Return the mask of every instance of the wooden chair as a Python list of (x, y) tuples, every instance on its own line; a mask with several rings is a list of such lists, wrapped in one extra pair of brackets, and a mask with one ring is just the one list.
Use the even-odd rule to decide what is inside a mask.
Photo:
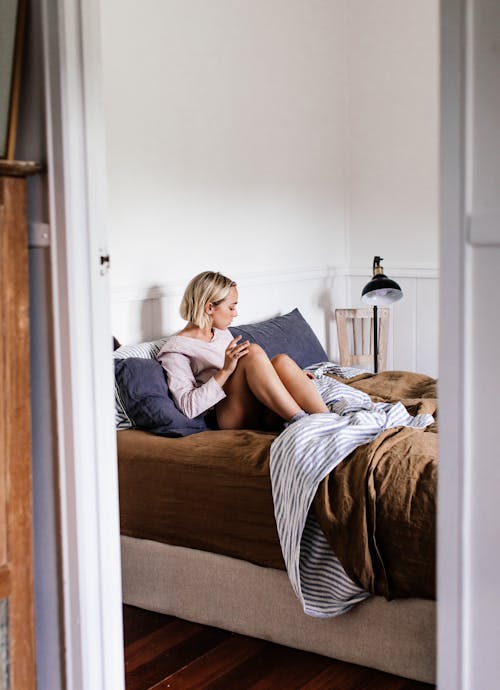
[[(335, 309), (335, 315), (339, 348), (339, 363), (344, 366), (359, 367), (373, 371), (374, 367), (373, 338), (373, 310), (370, 306), (366, 308), (346, 309)], [(389, 321), (389, 308), (378, 308), (378, 371), (385, 371), (387, 364), (387, 356)]]

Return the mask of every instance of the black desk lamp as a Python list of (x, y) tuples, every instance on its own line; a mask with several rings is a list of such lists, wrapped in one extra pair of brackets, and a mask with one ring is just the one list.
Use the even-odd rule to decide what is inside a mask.
[(383, 267), (379, 264), (383, 260), (380, 256), (375, 256), (373, 262), (373, 277), (362, 290), (362, 301), (373, 306), (374, 312), (374, 373), (378, 373), (378, 306), (384, 306), (390, 304), (399, 300), (403, 297), (403, 293), (399, 285), (394, 281), (386, 277), (383, 272)]

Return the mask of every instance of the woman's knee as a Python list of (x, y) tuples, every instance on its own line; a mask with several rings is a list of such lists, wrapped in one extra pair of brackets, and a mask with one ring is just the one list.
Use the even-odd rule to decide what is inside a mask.
[(297, 368), (297, 365), (293, 359), (289, 355), (281, 353), (274, 356), (271, 360), (273, 367), (278, 371), (285, 369)]
[(246, 361), (244, 360), (250, 361), (256, 359), (269, 359), (266, 353), (263, 348), (259, 345), (255, 343), (250, 343), (246, 356), (240, 361)]

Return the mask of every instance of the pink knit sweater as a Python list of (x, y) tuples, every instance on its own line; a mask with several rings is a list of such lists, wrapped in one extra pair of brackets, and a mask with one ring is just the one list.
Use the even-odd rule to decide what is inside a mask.
[(225, 350), (233, 337), (228, 329), (224, 330), (214, 329), (213, 339), (209, 342), (193, 338), (179, 335), (174, 335), (164, 344), (157, 357), (166, 371), (169, 389), (176, 405), (188, 418), (193, 418), (213, 407), (216, 403), (226, 397), (224, 391), (212, 376), (223, 367)]

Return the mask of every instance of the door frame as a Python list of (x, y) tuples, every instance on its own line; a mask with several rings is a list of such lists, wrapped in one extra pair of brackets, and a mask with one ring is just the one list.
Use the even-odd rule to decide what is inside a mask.
[[(100, 255), (107, 252), (105, 201), (105, 169), (100, 84), (99, 0), (43, 0), (49, 167), (55, 338), (55, 351), (63, 572), (64, 580), (64, 633), (66, 646), (67, 688), (123, 689), (123, 665), (118, 496), (110, 358), (109, 281), (100, 271)], [(440, 477), (438, 533), (438, 686), (451, 690), (464, 688), (464, 641), (467, 628), (463, 559), (467, 517), (463, 515), (466, 432), (465, 408), (461, 402), (466, 392), (463, 374), (466, 363), (466, 320), (462, 307), (466, 298), (462, 279), (467, 265), (465, 233), (465, 47), (467, 0), (441, 0), (441, 184), (441, 258), (440, 285)]]
[(464, 192), (465, 148), (464, 134), (465, 70), (465, 0), (441, 0), (440, 45), (441, 62), (440, 97), (440, 184), (440, 306), (439, 385), (440, 426), (439, 433), (439, 478), (437, 535), (438, 555), (437, 583), (438, 623), (437, 647), (438, 651), (438, 687), (453, 690), (460, 690), (463, 686), (463, 555), (464, 514), (463, 509), (465, 446), (464, 405), (465, 383), (463, 373), (465, 369), (465, 283), (463, 279), (465, 266), (465, 215)]
[(500, 386), (500, 367), (497, 353), (500, 330), (498, 311), (497, 286), (500, 267), (500, 205), (496, 191), (500, 184), (500, 164), (499, 129), (500, 101), (497, 87), (500, 76), (498, 45), (500, 38), (500, 5), (490, 0), (442, 0), (441, 155), (441, 235), (442, 277), (440, 313), (442, 337), (440, 359), (440, 454), (438, 541), (438, 607), (439, 687), (464, 690), (494, 686), (500, 673), (498, 642), (500, 631), (500, 600), (495, 576), (500, 568), (498, 506), (500, 471), (496, 450), (498, 443), (498, 390)]
[(53, 301), (55, 390), (56, 403), (61, 557), (63, 602), (63, 635), (65, 650), (65, 687), (69, 690), (121, 690), (124, 686), (124, 675), (118, 489), (113, 387), (109, 278), (100, 258), (108, 255), (106, 221), (106, 171), (101, 86), (99, 0), (43, 0), (42, 19), (44, 76), (46, 93), (47, 153), (51, 239), (50, 247)]

